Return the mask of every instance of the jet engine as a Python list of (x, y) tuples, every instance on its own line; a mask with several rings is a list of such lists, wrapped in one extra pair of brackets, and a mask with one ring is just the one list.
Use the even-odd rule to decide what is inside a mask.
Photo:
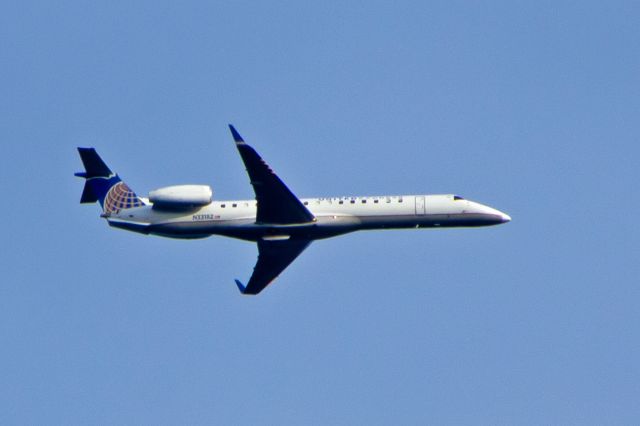
[(153, 203), (153, 207), (157, 209), (184, 210), (205, 206), (211, 203), (213, 193), (211, 187), (207, 185), (177, 185), (160, 188), (149, 192), (149, 201)]

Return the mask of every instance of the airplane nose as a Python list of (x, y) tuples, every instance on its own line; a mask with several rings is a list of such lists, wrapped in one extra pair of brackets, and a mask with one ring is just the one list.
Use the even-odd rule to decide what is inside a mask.
[(482, 215), (486, 215), (486, 219), (492, 224), (500, 224), (509, 222), (513, 219), (507, 214), (494, 208), (479, 203), (473, 202), (469, 202), (470, 207), (472, 208), (474, 213), (478, 213)]

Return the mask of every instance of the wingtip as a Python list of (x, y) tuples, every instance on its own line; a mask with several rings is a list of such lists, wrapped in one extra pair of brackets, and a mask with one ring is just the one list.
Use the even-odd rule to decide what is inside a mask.
[(235, 282), (240, 292), (243, 294), (245, 293), (246, 287), (237, 279), (235, 279)]
[(236, 143), (244, 143), (244, 140), (234, 127), (233, 125), (229, 124), (229, 128)]

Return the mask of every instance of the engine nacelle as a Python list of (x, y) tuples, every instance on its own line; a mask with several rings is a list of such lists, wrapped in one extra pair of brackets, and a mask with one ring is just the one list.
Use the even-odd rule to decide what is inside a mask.
[(211, 187), (207, 185), (175, 185), (154, 190), (149, 192), (149, 201), (153, 204), (154, 208), (177, 209), (187, 209), (205, 206), (211, 203), (213, 193)]

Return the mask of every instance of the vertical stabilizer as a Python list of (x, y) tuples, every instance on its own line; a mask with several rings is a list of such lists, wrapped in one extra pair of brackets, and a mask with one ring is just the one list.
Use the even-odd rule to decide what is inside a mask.
[(86, 180), (80, 202), (83, 203), (90, 203), (99, 202), (105, 213), (111, 213), (120, 211), (120, 210), (145, 205), (142, 201), (117, 175), (113, 173), (96, 152), (94, 148), (77, 148), (86, 171), (74, 174)]

